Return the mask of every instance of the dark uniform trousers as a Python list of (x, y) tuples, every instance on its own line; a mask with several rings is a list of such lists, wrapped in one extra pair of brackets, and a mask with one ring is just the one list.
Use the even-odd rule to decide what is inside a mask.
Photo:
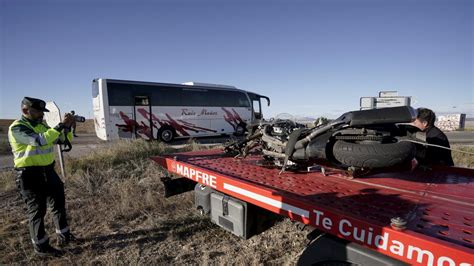
[(43, 167), (33, 166), (35, 167), (16, 168), (17, 174), (16, 182), (22, 196), (27, 206), (27, 210), (29, 221), (29, 228), (31, 239), (35, 245), (39, 245), (48, 242), (48, 238), (45, 231), (44, 224), (44, 219), (47, 209), (47, 204), (52, 210), (53, 218), (57, 233), (61, 230), (68, 231), (68, 226), (66, 216), (64, 187), (63, 183), (55, 171), (54, 164)]

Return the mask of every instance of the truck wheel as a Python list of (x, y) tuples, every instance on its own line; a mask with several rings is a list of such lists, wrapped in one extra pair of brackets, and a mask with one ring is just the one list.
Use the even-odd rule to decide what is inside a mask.
[(365, 167), (370, 168), (380, 168), (393, 166), (405, 162), (414, 158), (415, 154), (415, 145), (410, 142), (400, 142), (383, 144), (381, 143), (373, 143), (367, 144), (353, 143), (340, 140), (335, 142), (333, 149), (334, 158), (345, 165), (363, 168)]
[(246, 125), (244, 123), (240, 123), (235, 129), (234, 135), (237, 136), (243, 136), (246, 130)]
[(173, 140), (175, 136), (175, 132), (173, 128), (168, 126), (163, 126), (165, 127), (161, 127), (158, 132), (158, 138), (162, 141), (166, 143), (167, 143)]

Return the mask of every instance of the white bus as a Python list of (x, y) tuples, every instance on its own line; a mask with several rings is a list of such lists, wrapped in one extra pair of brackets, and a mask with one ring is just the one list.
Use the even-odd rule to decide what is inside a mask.
[(93, 107), (96, 134), (102, 140), (112, 140), (122, 138), (132, 138), (157, 139), (168, 142), (175, 138), (188, 137), (214, 136), (228, 134), (242, 135), (245, 131), (247, 125), (262, 118), (261, 98), (265, 99), (270, 106), (270, 101), (268, 97), (238, 89), (232, 86), (188, 82), (181, 84), (158, 83), (108, 79), (93, 79), (92, 85)]

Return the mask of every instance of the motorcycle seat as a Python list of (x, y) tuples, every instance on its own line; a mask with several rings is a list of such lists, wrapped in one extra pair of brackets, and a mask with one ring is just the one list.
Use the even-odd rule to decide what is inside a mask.
[(402, 106), (400, 107), (395, 107), (375, 109), (368, 110), (354, 111), (347, 114), (346, 118), (350, 126), (376, 125), (381, 124), (409, 123), (416, 119), (416, 110), (409, 106)]

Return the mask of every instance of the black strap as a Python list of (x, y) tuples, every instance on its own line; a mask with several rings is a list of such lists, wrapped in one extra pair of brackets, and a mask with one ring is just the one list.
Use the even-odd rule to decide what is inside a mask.
[(225, 195), (224, 194), (222, 201), (222, 206), (223, 216), (227, 216), (229, 213), (228, 206), (228, 202), (230, 199), (230, 197)]
[(295, 148), (296, 143), (304, 129), (305, 128), (300, 128), (295, 130), (290, 134), (289, 139), (285, 148), (285, 157), (283, 165), (281, 170), (280, 173), (284, 172), (285, 169), (289, 158), (293, 153)]
[(65, 148), (60, 151), (64, 152), (68, 152), (72, 150), (72, 145), (68, 138), (67, 137), (67, 133), (65, 133), (65, 141), (63, 143), (64, 147)]

